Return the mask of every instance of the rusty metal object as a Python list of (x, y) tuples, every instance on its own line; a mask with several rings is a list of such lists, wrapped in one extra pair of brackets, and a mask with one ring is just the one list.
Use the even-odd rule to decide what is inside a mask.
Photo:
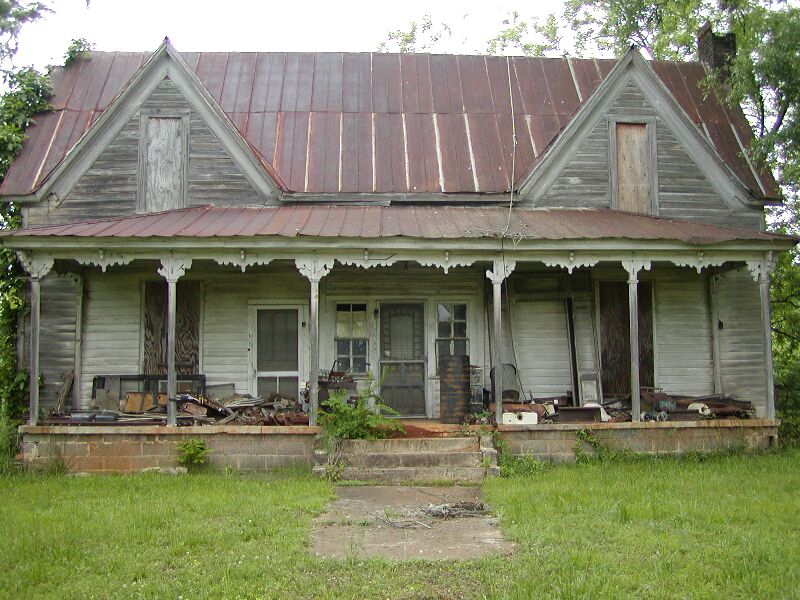
[[(412, 54), (326, 53), (230, 53), (182, 53), (184, 59), (244, 138), (258, 160), (287, 191), (317, 193), (503, 193), (525, 176), (616, 64), (615, 60), (533, 58)], [(76, 61), (70, 68), (54, 68), (54, 112), (38, 115), (28, 131), (30, 138), (6, 175), (0, 194), (21, 195), (36, 190), (149, 57), (149, 53), (93, 52), (90, 58)], [(703, 67), (697, 63), (651, 62), (652, 68), (700, 130), (709, 131), (710, 141), (723, 159), (756, 197), (764, 196), (742, 153), (752, 139), (752, 132), (739, 108), (726, 108), (714, 93), (707, 93)], [(780, 196), (774, 178), (767, 170), (758, 175), (768, 198)], [(511, 155), (507, 145), (514, 125), (517, 133), (516, 182), (511, 181)], [(516, 111), (512, 125), (511, 98)]]

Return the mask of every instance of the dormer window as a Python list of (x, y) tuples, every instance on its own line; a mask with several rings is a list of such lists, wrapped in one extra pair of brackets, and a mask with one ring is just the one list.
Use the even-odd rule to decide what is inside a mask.
[(143, 111), (141, 117), (139, 164), (139, 202), (138, 207), (140, 212), (154, 212), (178, 209), (186, 206), (186, 188), (188, 161), (188, 144), (189, 114), (165, 113), (158, 111)]
[(643, 214), (657, 214), (657, 187), (655, 120), (644, 117), (640, 120), (635, 117), (617, 117), (609, 116), (610, 149), (610, 158), (612, 207), (618, 210)]

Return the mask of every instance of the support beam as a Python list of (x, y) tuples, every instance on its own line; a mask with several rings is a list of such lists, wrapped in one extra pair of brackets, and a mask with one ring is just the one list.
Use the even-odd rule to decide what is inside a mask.
[(33, 426), (37, 425), (39, 412), (39, 338), (40, 316), (40, 281), (39, 277), (31, 276), (30, 281), (30, 309), (29, 372), (29, 425)]
[(73, 395), (73, 409), (81, 409), (81, 384), (82, 362), (82, 349), (83, 315), (84, 279), (81, 274), (75, 275), (76, 293), (76, 312), (75, 335), (74, 364)]
[(765, 416), (769, 419), (774, 419), (776, 415), (775, 400), (775, 391), (771, 328), (770, 284), (770, 277), (769, 270), (765, 269), (762, 273), (759, 281), (761, 301), (762, 325), (764, 340), (765, 368), (766, 394), (766, 407)]
[(319, 352), (319, 321), (318, 317), (319, 309), (319, 279), (313, 278), (310, 281), (310, 304), (309, 313), (310, 335), (310, 389), (310, 410), (309, 423), (316, 426), (318, 415), (318, 386), (317, 379), (320, 371)]
[(177, 426), (177, 377), (175, 359), (176, 339), (176, 300), (177, 282), (191, 266), (191, 259), (170, 257), (161, 260), (162, 267), (157, 271), (167, 280), (167, 312), (166, 319), (167, 341), (167, 426)]
[(641, 418), (641, 395), (639, 371), (640, 363), (639, 334), (638, 289), (638, 274), (641, 269), (650, 269), (651, 265), (650, 260), (632, 260), (623, 262), (623, 266), (628, 273), (629, 297), (629, 335), (630, 357), (631, 403), (632, 420), (637, 423)]
[(32, 253), (18, 252), (19, 259), (30, 276), (30, 323), (29, 358), (29, 425), (35, 426), (38, 422), (39, 410), (39, 345), (40, 323), (41, 290), (40, 281), (53, 267), (53, 258)]
[(502, 330), (502, 283), (511, 273), (515, 267), (515, 261), (506, 259), (502, 255), (494, 260), (493, 270), (487, 270), (486, 275), (493, 285), (493, 330), (491, 354), (491, 361), (494, 372), (494, 386), (493, 393), (495, 401), (495, 420), (498, 425), (502, 423), (503, 405), (502, 407), (503, 373), (501, 351), (503, 341)]
[(295, 263), (301, 274), (309, 280), (310, 284), (309, 311), (309, 334), (310, 358), (308, 384), (309, 388), (309, 424), (314, 427), (317, 423), (318, 409), (319, 346), (319, 283), (324, 276), (329, 273), (333, 265), (334, 259), (330, 257), (323, 258), (313, 254), (308, 257), (295, 259)]

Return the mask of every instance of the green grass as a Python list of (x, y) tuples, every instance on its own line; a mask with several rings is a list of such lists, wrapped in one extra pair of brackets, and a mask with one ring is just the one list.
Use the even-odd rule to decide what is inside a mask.
[(283, 598), (783, 598), (800, 597), (800, 450), (789, 450), (778, 454), (715, 457), (704, 460), (655, 460), (556, 467), (529, 478), (489, 480), (483, 487), (508, 536), (519, 544), (515, 556), (474, 561), (393, 563), (379, 560), (321, 560), (311, 556), (308, 546), (311, 521), (332, 496), (331, 484), (294, 471), (259, 477), (206, 474), (172, 477), (157, 474), (79, 478), (60, 476), (19, 476), (0, 478), (0, 598)]

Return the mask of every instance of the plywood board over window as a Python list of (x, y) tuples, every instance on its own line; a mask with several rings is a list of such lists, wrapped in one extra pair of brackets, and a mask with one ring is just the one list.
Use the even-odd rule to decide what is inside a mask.
[[(601, 281), (599, 285), (600, 342), (601, 346), (602, 388), (604, 394), (630, 394), (631, 388), (630, 333), (628, 303), (628, 284), (623, 281)], [(639, 374), (641, 387), (654, 387), (654, 362), (652, 296), (652, 283), (647, 280), (638, 283), (639, 343)]]
[(647, 214), (651, 213), (651, 181), (650, 156), (648, 138), (647, 125), (643, 123), (616, 123), (617, 171), (617, 197), (619, 210)]
[(141, 212), (153, 212), (180, 209), (186, 206), (186, 188), (188, 161), (188, 114), (165, 114), (158, 112), (143, 111), (140, 142), (139, 208)]
[[(200, 282), (179, 281), (177, 285), (176, 308), (176, 369), (179, 374), (196, 374), (199, 370), (199, 338), (202, 288)], [(144, 348), (142, 364), (143, 375), (167, 375), (166, 324), (167, 287), (164, 281), (145, 281), (144, 300)]]

